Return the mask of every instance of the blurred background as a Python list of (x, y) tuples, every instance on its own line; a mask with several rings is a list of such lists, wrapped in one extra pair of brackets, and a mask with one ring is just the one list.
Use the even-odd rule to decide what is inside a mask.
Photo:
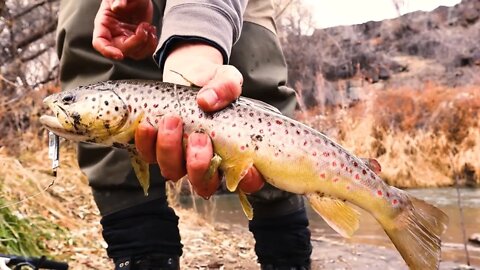
[[(444, 269), (451, 269), (458, 264), (467, 262), (464, 246), (463, 228), (467, 238), (470, 264), (480, 265), (480, 245), (475, 243), (475, 233), (480, 233), (480, 128), (480, 0), (375, 0), (361, 1), (275, 0), (277, 28), (289, 69), (289, 85), (297, 91), (299, 104), (294, 118), (323, 132), (360, 157), (376, 158), (382, 165), (381, 177), (391, 185), (404, 188), (442, 208), (451, 217), (450, 226), (444, 238)], [(60, 0), (0, 0), (0, 252), (30, 255), (44, 254), (69, 261), (74, 269), (104, 269), (107, 262), (97, 209), (92, 200), (87, 181), (76, 166), (75, 145), (62, 141), (59, 177), (50, 177), (46, 132), (39, 124), (38, 118), (44, 111), (40, 101), (48, 94), (59, 91), (58, 76), (58, 62), (55, 52), (55, 31)], [(246, 221), (234, 196), (223, 194), (207, 202), (190, 195), (187, 183), (172, 188), (171, 197), (180, 216), (184, 250), (183, 265), (193, 268), (255, 269), (253, 243), (246, 227)], [(381, 229), (371, 217), (363, 214), (360, 232), (349, 241), (339, 238), (318, 216), (311, 214), (311, 223), (315, 244), (314, 255), (315, 265), (320, 269), (401, 269), (405, 267)], [(465, 219), (461, 226), (456, 186), (459, 187)]]

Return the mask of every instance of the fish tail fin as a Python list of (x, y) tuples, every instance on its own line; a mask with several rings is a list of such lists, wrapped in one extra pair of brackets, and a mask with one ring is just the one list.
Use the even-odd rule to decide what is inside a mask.
[(410, 197), (411, 205), (405, 208), (405, 210), (393, 219), (378, 219), (385, 231), (411, 270), (439, 269), (441, 251), (441, 236), (446, 229), (448, 221), (448, 216), (437, 208), (421, 200)]

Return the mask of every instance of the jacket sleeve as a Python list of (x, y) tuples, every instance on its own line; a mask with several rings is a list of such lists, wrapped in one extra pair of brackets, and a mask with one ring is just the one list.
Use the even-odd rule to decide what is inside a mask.
[(200, 41), (212, 45), (222, 52), (224, 63), (228, 63), (229, 58), (233, 44), (238, 40), (243, 22), (243, 13), (246, 6), (247, 0), (167, 0), (165, 9), (162, 28), (158, 46), (154, 55), (154, 59), (162, 69), (166, 57), (174, 44), (180, 41)]

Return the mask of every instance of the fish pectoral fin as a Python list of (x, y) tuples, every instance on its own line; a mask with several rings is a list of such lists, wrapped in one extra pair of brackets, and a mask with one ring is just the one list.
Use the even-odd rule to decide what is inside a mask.
[(361, 161), (377, 175), (381, 173), (381, 166), (379, 162), (375, 159), (371, 158), (360, 158)]
[(359, 212), (354, 209), (341, 200), (333, 198), (322, 196), (316, 193), (312, 193), (306, 195), (313, 209), (325, 220), (327, 224), (331, 227), (337, 232), (344, 237), (349, 238), (355, 233), (359, 226)]
[(135, 135), (135, 131), (140, 123), (141, 123), (144, 117), (144, 112), (142, 111), (135, 119), (132, 123), (127, 129), (123, 130), (114, 136), (114, 141), (117, 142), (121, 143), (126, 144), (131, 142)]
[(130, 154), (131, 163), (137, 178), (144, 192), (144, 196), (148, 196), (148, 192), (150, 184), (149, 164), (145, 161), (141, 159), (136, 150), (133, 146), (129, 148), (128, 147), (129, 156)]
[(249, 221), (253, 219), (253, 208), (248, 200), (246, 195), (243, 191), (239, 190), (238, 189), (238, 194), (241, 205), (244, 212)]
[(214, 153), (214, 155), (211, 160), (210, 163), (209, 167), (207, 171), (204, 176), (204, 179), (209, 181), (218, 170), (222, 161), (222, 159), (218, 154)]

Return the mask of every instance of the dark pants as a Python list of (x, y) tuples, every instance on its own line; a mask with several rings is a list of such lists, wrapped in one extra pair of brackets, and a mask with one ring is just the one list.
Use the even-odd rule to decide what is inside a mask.
[[(108, 246), (108, 254), (112, 258), (153, 253), (174, 254), (181, 255), (182, 247), (178, 230), (178, 218), (166, 202), (165, 183), (157, 166), (151, 166), (151, 185), (148, 198), (144, 196), (131, 167), (126, 151), (80, 143), (78, 151), (79, 165), (88, 178), (93, 191), (94, 198), (102, 215), (103, 234)], [(57, 35), (57, 48), (60, 59), (60, 77), (63, 89), (110, 79), (148, 79), (161, 80), (161, 73), (151, 58), (141, 61), (126, 60), (114, 61), (103, 57), (92, 48), (91, 43), (94, 17), (99, 5), (100, 0), (62, 0)], [(293, 111), (295, 104), (295, 96), (293, 91), (285, 86), (287, 74), (286, 64), (274, 30), (273, 19), (265, 14), (273, 14), (273, 8), (267, 0), (250, 0), (245, 15), (245, 21), (240, 39), (233, 48), (230, 63), (238, 68), (244, 76), (243, 95), (262, 100), (275, 106), (288, 116)], [(308, 261), (311, 252), (310, 235), (302, 197), (267, 186), (249, 198), (254, 209), (254, 219), (250, 224), (250, 228), (256, 240), (256, 250), (260, 262), (283, 262), (296, 264), (301, 261)], [(165, 3), (159, 0), (155, 0), (156, 10), (154, 21), (157, 25), (157, 29), (161, 30), (161, 19)]]

